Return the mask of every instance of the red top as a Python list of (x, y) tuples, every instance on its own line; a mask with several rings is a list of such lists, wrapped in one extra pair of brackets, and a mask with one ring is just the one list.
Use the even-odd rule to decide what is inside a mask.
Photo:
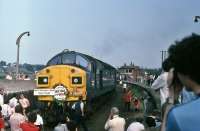
[(22, 131), (39, 131), (39, 128), (32, 123), (28, 122), (24, 122), (20, 124), (20, 128), (22, 128)]
[(0, 118), (0, 129), (4, 128), (5, 127), (4, 123), (4, 119), (2, 118)]
[(128, 92), (124, 94), (124, 102), (131, 102), (132, 97), (131, 92)]
[(134, 103), (135, 108), (140, 108), (140, 101), (137, 99), (135, 99), (133, 103)]

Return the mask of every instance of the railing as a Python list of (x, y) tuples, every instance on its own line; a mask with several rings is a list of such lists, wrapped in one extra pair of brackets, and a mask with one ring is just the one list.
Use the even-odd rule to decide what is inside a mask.
[(124, 84), (125, 82), (127, 85), (127, 87), (131, 88), (129, 89), (134, 88), (139, 91), (139, 92), (143, 95), (139, 97), (144, 97), (142, 98), (146, 97), (149, 99), (147, 100), (151, 102), (151, 104), (147, 112), (149, 113), (153, 111), (154, 110), (160, 110), (160, 101), (159, 94), (157, 93), (152, 89), (148, 86), (140, 83), (127, 81), (124, 81), (120, 82)]

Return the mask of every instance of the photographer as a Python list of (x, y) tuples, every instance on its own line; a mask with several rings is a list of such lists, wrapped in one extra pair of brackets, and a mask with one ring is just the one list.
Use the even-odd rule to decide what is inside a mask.
[(117, 107), (112, 107), (111, 110), (110, 114), (107, 121), (105, 125), (105, 130), (112, 131), (124, 131), (125, 127), (125, 119), (120, 117), (119, 116), (119, 111)]
[(173, 106), (177, 101), (181, 91), (184, 86), (187, 91), (188, 91), (192, 92), (198, 96), (200, 94), (200, 40), (200, 36), (195, 34), (190, 35), (192, 36), (187, 37), (182, 40), (177, 42), (169, 48), (168, 52), (169, 54), (169, 58), (172, 64), (172, 67), (169, 72), (168, 77), (169, 93), (168, 104), (165, 111), (162, 129), (162, 131), (165, 131), (165, 127), (167, 131), (196, 131), (200, 129), (200, 123), (199, 125), (200, 117), (200, 98), (198, 97), (196, 99), (192, 100), (187, 103), (176, 106)]

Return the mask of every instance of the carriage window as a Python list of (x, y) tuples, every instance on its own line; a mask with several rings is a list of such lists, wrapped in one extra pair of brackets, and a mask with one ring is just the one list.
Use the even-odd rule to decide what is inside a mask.
[(50, 60), (47, 64), (48, 65), (54, 65), (61, 64), (61, 60), (60, 56), (56, 56)]
[(75, 55), (73, 54), (63, 54), (62, 59), (63, 64), (74, 64), (75, 62)]
[(79, 55), (77, 55), (76, 58), (76, 64), (86, 68), (89, 70), (91, 70), (91, 65), (86, 59)]

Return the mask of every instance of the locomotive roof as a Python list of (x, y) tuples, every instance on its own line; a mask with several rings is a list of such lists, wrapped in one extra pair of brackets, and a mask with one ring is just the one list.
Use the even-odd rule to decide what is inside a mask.
[(74, 51), (65, 50), (63, 51), (62, 52), (58, 54), (51, 58), (54, 58), (56, 56), (66, 54), (78, 54), (86, 58), (91, 62), (95, 62), (95, 63), (99, 62), (99, 63), (103, 64), (104, 67), (108, 68), (117, 69), (111, 65), (106, 63), (91, 56), (78, 52)]

